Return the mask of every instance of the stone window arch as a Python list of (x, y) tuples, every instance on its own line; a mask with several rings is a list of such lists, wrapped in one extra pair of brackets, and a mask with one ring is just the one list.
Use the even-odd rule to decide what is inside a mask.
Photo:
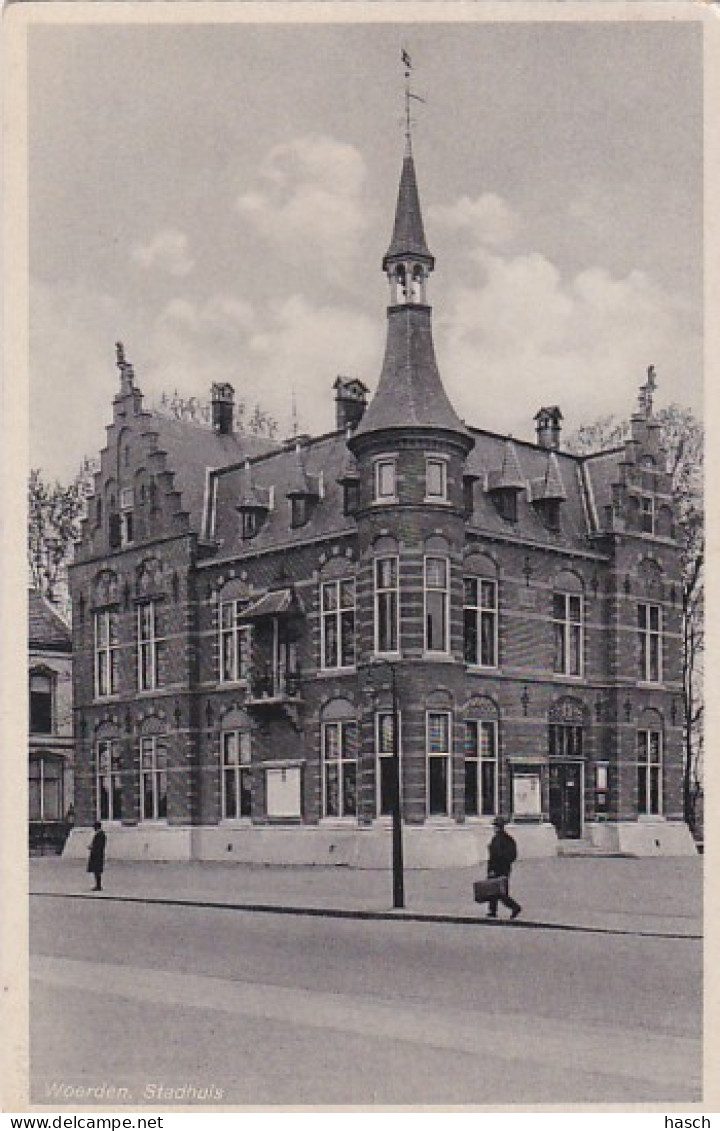
[(500, 784), (499, 763), (499, 710), (495, 701), (486, 696), (473, 696), (465, 705), (462, 712), (463, 729), (464, 795), (464, 810), (466, 817), (484, 817), (497, 814), (499, 810), (499, 788)]
[(322, 786), (322, 813), (324, 818), (357, 818), (358, 808), (357, 790), (358, 778), (359, 731), (356, 707), (345, 697), (335, 697), (324, 704), (321, 710)]
[(637, 569), (637, 574), (641, 588), (647, 596), (658, 600), (662, 598), (664, 572), (661, 565), (654, 559), (649, 557), (644, 557), (639, 563)]

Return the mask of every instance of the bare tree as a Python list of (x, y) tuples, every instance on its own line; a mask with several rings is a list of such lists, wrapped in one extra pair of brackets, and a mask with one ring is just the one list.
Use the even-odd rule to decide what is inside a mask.
[(79, 536), (80, 522), (86, 503), (86, 495), (81, 472), (71, 484), (64, 486), (56, 481), (53, 485), (45, 480), (40, 469), (32, 469), (28, 480), (28, 564), (31, 585), (66, 613), (68, 608), (67, 567), (71, 559), (74, 545)]
[[(702, 685), (704, 645), (704, 521), (703, 476), (704, 432), (701, 424), (689, 409), (673, 404), (656, 412), (655, 417), (662, 426), (662, 444), (666, 454), (680, 539), (682, 564), (683, 720), (684, 765), (683, 788), (684, 818), (693, 832), (697, 832), (698, 803), (703, 789), (704, 706)], [(585, 454), (617, 446), (631, 433), (629, 423), (609, 416), (583, 426), (569, 438), (567, 445), (570, 450)]]
[[(212, 408), (210, 402), (193, 396), (187, 398), (180, 396), (176, 389), (171, 395), (163, 391), (156, 409), (166, 415), (181, 420), (186, 420), (209, 428), (212, 423)], [(239, 434), (251, 434), (274, 439), (278, 432), (278, 422), (257, 403), (249, 413), (247, 402), (238, 399), (234, 406), (234, 427)]]

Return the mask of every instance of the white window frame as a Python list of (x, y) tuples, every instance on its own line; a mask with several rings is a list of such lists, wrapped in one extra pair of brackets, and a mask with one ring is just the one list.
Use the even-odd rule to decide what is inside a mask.
[[(140, 823), (159, 823), (167, 820), (168, 791), (168, 755), (167, 738), (164, 734), (140, 737)], [(150, 795), (152, 799), (152, 815), (148, 816), (145, 812), (146, 780), (150, 779)], [(158, 757), (159, 747), (164, 751), (164, 766)], [(165, 812), (161, 813), (163, 796)], [(150, 763), (144, 762), (147, 756)]]
[[(376, 655), (400, 655), (400, 594), (399, 575), (400, 563), (398, 555), (383, 555), (373, 559), (374, 620), (374, 651)], [(389, 594), (391, 607), (394, 611), (390, 625), (392, 630), (390, 634), (394, 639), (394, 647), (386, 649), (380, 649), (380, 636), (381, 608), (384, 608), (382, 599)], [(379, 567), (386, 562), (394, 562), (394, 586), (382, 586), (378, 585)]]
[[(450, 561), (448, 557), (439, 555), (425, 555), (424, 559), (423, 580), (424, 604), (424, 650), (426, 654), (435, 655), (448, 655), (450, 650), (449, 598), (450, 592)], [(428, 610), (430, 593), (441, 594), (442, 600), (442, 647), (430, 647), (429, 634), (429, 617)], [(442, 563), (444, 570), (444, 586), (430, 585), (428, 577), (430, 562), (435, 563)]]
[[(553, 673), (573, 678), (582, 678), (584, 673), (584, 602), (582, 593), (554, 589), (552, 597), (553, 649)], [(563, 663), (558, 667), (554, 661), (558, 628), (562, 633)], [(573, 645), (576, 632), (577, 640), (578, 671), (572, 670)], [(557, 598), (563, 598), (564, 609), (562, 617), (556, 614), (555, 604)], [(576, 601), (578, 605), (578, 615), (574, 616), (571, 611), (571, 603)]]
[[(378, 503), (394, 503), (398, 501), (397, 484), (397, 457), (393, 455), (376, 457), (373, 464), (373, 502)], [(390, 469), (392, 477), (392, 492), (382, 490), (384, 471)]]
[[(498, 584), (496, 579), (471, 575), (463, 577), (463, 653), (466, 663), (473, 667), (494, 669), (498, 667), (498, 650), (499, 646), (498, 627)], [(467, 650), (465, 636), (465, 615), (469, 612), (474, 613), (475, 621), (475, 633), (477, 644), (477, 659), (467, 659)], [(483, 622), (485, 618), (492, 618), (492, 662), (483, 662)], [(469, 603), (467, 599), (466, 581), (476, 585), (476, 597), (474, 603)], [(485, 604), (483, 586), (491, 586), (493, 597), (491, 604)]]
[[(376, 786), (375, 793), (376, 813), (378, 817), (386, 817), (391, 815), (391, 808), (383, 809), (381, 792), (382, 779), (381, 768), (382, 762), (387, 759), (392, 760), (394, 753), (392, 742), (389, 750), (384, 749), (382, 721), (389, 718), (395, 721), (395, 711), (390, 707), (376, 711), (374, 721), (375, 751), (375, 776)], [(400, 783), (401, 797), (402, 793), (403, 762), (402, 755), (402, 717), (400, 712), (397, 712), (397, 735)]]
[[(62, 759), (50, 752), (38, 752), (29, 759), (29, 778), (28, 782), (30, 807), (29, 812), (29, 818), (31, 822), (59, 821), (63, 820), (65, 799), (64, 794), (64, 780)], [(57, 784), (57, 817), (48, 813), (48, 804), (47, 787), (49, 783)], [(32, 800), (31, 783), (34, 779), (38, 783), (38, 815), (34, 815), (32, 811)], [(32, 778), (32, 766), (37, 766), (38, 774), (36, 779)], [(48, 771), (51, 765), (56, 772), (56, 776), (48, 776)]]
[[(122, 819), (122, 772), (120, 768), (113, 768), (119, 765), (120, 754), (118, 738), (101, 739), (96, 742), (95, 758), (96, 800), (96, 819), (101, 821), (118, 822)], [(116, 787), (120, 794), (120, 812), (115, 813), (115, 791)], [(107, 801), (107, 811), (103, 812), (102, 797), (102, 789), (104, 785)], [(107, 752), (107, 768), (102, 770), (102, 753)]]
[[(251, 661), (252, 631), (251, 626), (240, 623), (240, 615), (246, 603), (239, 599), (220, 601), (218, 608), (218, 650), (219, 682), (223, 684), (245, 682), (248, 678)], [(226, 645), (229, 651), (226, 657)], [(229, 615), (225, 624), (226, 613)], [(226, 658), (229, 662), (226, 666)]]
[[(431, 456), (426, 456), (425, 465), (425, 501), (437, 503), (446, 503), (448, 500), (448, 461), (446, 457), (433, 455)], [(439, 468), (440, 474), (440, 491), (436, 493), (430, 490), (430, 470), (431, 466)]]
[[(447, 710), (431, 710), (426, 710), (426, 812), (428, 817), (447, 818), (451, 816), (452, 810), (452, 787), (453, 783), (452, 764), (453, 760), (452, 753), (453, 739), (452, 712)], [(445, 798), (445, 805), (443, 812), (431, 812), (431, 775), (430, 770), (431, 760), (445, 758), (446, 769)], [(446, 719), (447, 733), (447, 749), (442, 751), (431, 751), (431, 736), (430, 723), (433, 716), (441, 716)]]
[[(637, 628), (639, 653), (638, 657), (639, 679), (641, 683), (658, 684), (663, 683), (663, 610), (660, 604), (653, 602), (638, 602), (637, 609)], [(657, 667), (657, 676), (652, 676), (652, 666), (653, 644), (656, 649)], [(652, 610), (657, 610), (657, 628), (651, 628)], [(640, 610), (645, 610), (644, 614), (645, 624), (641, 624), (642, 615)]]
[[(251, 731), (247, 729), (230, 728), (222, 730), (220, 737), (221, 785), (221, 820), (226, 821), (247, 821), (251, 819), (252, 812), (242, 813), (243, 786), (246, 778), (248, 782), (247, 788), (252, 792), (252, 754)], [(236, 812), (228, 813), (227, 775), (232, 775), (234, 784), (235, 807)], [(234, 754), (234, 760), (228, 756)]]
[[(637, 779), (637, 809), (639, 817), (654, 817), (663, 815), (663, 733), (659, 727), (639, 728), (636, 735)], [(657, 740), (657, 760), (650, 759), (652, 738)], [(640, 778), (641, 769), (645, 772), (644, 797), (641, 797)], [(652, 807), (653, 781), (654, 778), (657, 800), (657, 808)]]
[[(120, 542), (121, 546), (131, 545), (134, 541), (134, 491), (133, 487), (125, 487), (120, 489)], [(128, 449), (125, 450), (127, 455)]]
[[(324, 819), (337, 820), (357, 821), (359, 805), (359, 722), (355, 719), (325, 720), (322, 725), (322, 813)], [(337, 779), (338, 813), (328, 813), (328, 770), (331, 765), (336, 769)], [(354, 765), (355, 770), (354, 781), (354, 812), (346, 812), (346, 788), (344, 767)], [(347, 757), (348, 744), (345, 732), (352, 727), (355, 733), (354, 746), (354, 757)], [(330, 758), (328, 736), (331, 731), (337, 734), (336, 756)]]
[(109, 698), (117, 693), (117, 663), (119, 647), (117, 640), (118, 614), (116, 609), (103, 609), (94, 611), (94, 690), (96, 699)]
[[(158, 634), (158, 612), (159, 602), (154, 599), (137, 604), (137, 685), (139, 691), (150, 691), (155, 690), (161, 685), (159, 667), (161, 638)], [(145, 625), (144, 616), (148, 609), (150, 614), (149, 625), (149, 631), (145, 635)]]
[[(466, 803), (466, 816), (475, 817), (495, 816), (498, 812), (499, 792), (498, 725), (496, 720), (480, 719), (469, 719), (465, 721), (466, 741), (464, 756), (465, 776), (469, 762), (476, 764), (476, 809), (474, 813), (468, 812)], [(490, 808), (483, 805), (483, 768), (486, 764), (491, 766), (493, 775), (492, 802)], [(468, 742), (471, 727), (474, 732), (475, 738), (472, 754)], [(467, 776), (466, 775), (465, 797), (467, 802)], [(490, 735), (489, 743), (485, 742), (486, 735)]]
[[(355, 666), (356, 644), (356, 585), (354, 576), (320, 582), (320, 641), (321, 661), (320, 665), (322, 670), (352, 670)], [(328, 658), (327, 633), (334, 626), (337, 663), (330, 663)], [(346, 634), (349, 630), (351, 635), (352, 657), (348, 663), (343, 663), (343, 655), (345, 651)], [(352, 586), (352, 603), (343, 604), (344, 592), (347, 586)], [(334, 594), (334, 607), (325, 609), (326, 595)], [(347, 618), (351, 613), (352, 619), (352, 628), (347, 628)]]

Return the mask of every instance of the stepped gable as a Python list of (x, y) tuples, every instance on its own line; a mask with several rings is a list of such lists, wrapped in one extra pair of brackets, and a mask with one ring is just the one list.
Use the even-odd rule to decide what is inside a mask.
[(29, 641), (30, 648), (67, 652), (71, 652), (72, 648), (71, 629), (53, 606), (38, 590), (31, 588), (28, 593)]
[(260, 497), (269, 498), (272, 491), (272, 504), (261, 528), (254, 537), (243, 541), (236, 505), (245, 488), (245, 469), (240, 466), (221, 469), (211, 475), (210, 489), (215, 530), (208, 530), (208, 536), (217, 542), (222, 555), (252, 556), (267, 549), (298, 545), (329, 535), (355, 532), (355, 519), (343, 513), (343, 491), (339, 482), (347, 457), (346, 434), (337, 432), (312, 439), (303, 448), (304, 470), (310, 484), (319, 484), (322, 475), (322, 496), (309, 513), (308, 521), (297, 527), (291, 527), (290, 498), (297, 483), (297, 454), (294, 448), (278, 450), (251, 460), (253, 488)]
[(247, 457), (254, 457), (277, 447), (269, 439), (243, 434), (220, 434), (192, 422), (173, 419), (152, 412), (145, 414), (146, 424), (145, 431), (157, 434), (157, 448), (167, 453), (167, 469), (174, 475), (174, 489), (180, 492), (182, 509), (188, 512), (190, 528), (199, 533), (202, 518), (207, 471), (237, 463)]

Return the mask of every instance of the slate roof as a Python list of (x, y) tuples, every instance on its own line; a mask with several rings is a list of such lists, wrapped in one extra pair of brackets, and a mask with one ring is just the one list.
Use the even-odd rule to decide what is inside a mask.
[(404, 157), (400, 181), (393, 232), (389, 248), (383, 261), (383, 270), (387, 269), (388, 260), (395, 257), (408, 255), (428, 259), (434, 264), (434, 260), (427, 246), (421, 212), (414, 162), (411, 153)]
[(71, 652), (72, 648), (71, 629), (47, 599), (34, 589), (30, 589), (28, 594), (29, 606), (29, 641), (30, 649), (46, 649), (56, 651)]
[(583, 457), (583, 464), (585, 477), (588, 487), (589, 504), (595, 520), (602, 526), (605, 507), (612, 504), (612, 489), (614, 484), (618, 483), (620, 475), (619, 466), (625, 457), (625, 447), (619, 447), (614, 449)]
[(175, 474), (174, 485), (181, 492), (182, 507), (189, 512), (191, 530), (199, 531), (202, 518), (207, 470), (234, 464), (248, 457), (255, 457), (275, 448), (275, 444), (266, 438), (245, 434), (222, 435), (191, 421), (178, 420), (150, 411), (145, 430), (158, 433), (158, 447), (168, 452), (168, 468)]
[(438, 370), (433, 343), (430, 310), (427, 306), (408, 305), (390, 308), (388, 315), (388, 328), (385, 354), (381, 374), (375, 395), (353, 435), (353, 439), (370, 433), (400, 426), (450, 430), (468, 436), (467, 430), (455, 411), (446, 393)]
[[(525, 485), (534, 480), (561, 486), (565, 497), (560, 506), (560, 533), (550, 531), (525, 490), (518, 492), (517, 522), (505, 521), (483, 488), (488, 470), (502, 466), (508, 443), (508, 437), (478, 429), (468, 428), (475, 444), (466, 461), (466, 473), (479, 479), (474, 492), (475, 508), (468, 527), (481, 534), (498, 535), (571, 550), (592, 549), (587, 535), (596, 532), (584, 484), (583, 468), (590, 464), (589, 477), (596, 496), (609, 501), (612, 483), (618, 479), (618, 463), (623, 457), (622, 449), (592, 457), (581, 457), (567, 452), (554, 452), (522, 440), (511, 441)], [(264, 455), (252, 462), (254, 484), (266, 490), (274, 487), (274, 505), (259, 533), (249, 541), (241, 540), (237, 503), (243, 489), (243, 467), (237, 466), (218, 471), (212, 477), (216, 484), (214, 511), (218, 557), (252, 557), (259, 552), (301, 545), (307, 541), (354, 533), (356, 526), (354, 518), (343, 513), (343, 490), (337, 481), (343, 474), (348, 454), (346, 433), (337, 432), (313, 439), (302, 451), (308, 475), (323, 475), (323, 495), (311, 509), (309, 521), (301, 527), (291, 528), (288, 492), (294, 480), (297, 456), (293, 448)]]

